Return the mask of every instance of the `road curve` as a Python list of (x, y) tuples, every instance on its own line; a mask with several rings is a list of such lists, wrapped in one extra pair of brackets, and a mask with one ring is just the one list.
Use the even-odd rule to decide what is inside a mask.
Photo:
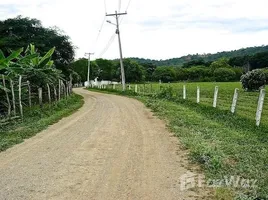
[(81, 109), (72, 115), (63, 119), (25, 142), (15, 146), (0, 154), (0, 199), (9, 200), (32, 199), (109, 200), (159, 200), (198, 199), (204, 195), (199, 196), (194, 190), (180, 191), (179, 177), (187, 172), (188, 165), (186, 153), (179, 148), (177, 138), (167, 131), (163, 122), (155, 117), (144, 105), (137, 100), (119, 96), (90, 92), (80, 88), (74, 91), (84, 96), (85, 104)]

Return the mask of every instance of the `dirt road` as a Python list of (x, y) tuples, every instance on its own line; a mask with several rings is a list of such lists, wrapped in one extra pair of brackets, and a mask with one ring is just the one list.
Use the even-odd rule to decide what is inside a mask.
[(136, 100), (118, 96), (89, 92), (83, 89), (76, 89), (76, 92), (84, 96), (85, 104), (79, 111), (47, 129), (36, 136), (0, 154), (0, 199), (14, 200), (27, 199), (43, 199), (122, 200), (128, 199), (133, 200), (162, 200), (197, 199), (198, 195), (193, 191), (180, 191), (179, 177), (187, 171), (187, 160), (184, 152), (178, 148), (178, 140), (167, 131), (163, 122), (152, 115), (150, 111), (145, 108), (143, 104)]

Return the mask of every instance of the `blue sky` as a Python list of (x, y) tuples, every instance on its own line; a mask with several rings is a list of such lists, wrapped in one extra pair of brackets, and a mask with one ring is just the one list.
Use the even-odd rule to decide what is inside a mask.
[[(163, 59), (198, 53), (212, 53), (216, 52), (236, 49), (249, 46), (268, 45), (268, 13), (266, 10), (268, 6), (268, 0), (257, 0), (253, 1), (245, 0), (223, 0), (219, 1), (211, 0), (167, 0), (163, 1), (151, 0), (132, 0), (128, 10), (128, 15), (124, 16), (121, 26), (123, 53), (123, 57), (142, 57), (156, 59)], [(119, 9), (119, 0), (106, 0), (106, 8), (104, 5), (104, 0), (7, 0), (0, 0), (0, 19), (4, 19), (20, 15), (37, 18), (41, 20), (44, 26), (57, 26), (70, 36), (73, 42), (77, 47), (76, 54), (76, 58), (84, 56), (85, 52), (91, 51), (95, 52), (95, 58), (101, 56), (104, 58), (117, 58), (119, 55), (117, 37), (114, 40), (110, 47), (105, 54), (100, 55), (115, 31), (115, 27), (105, 22), (100, 35), (99, 30), (104, 19), (105, 12), (111, 13)], [(121, 11), (125, 11), (129, 0), (121, 0)], [(114, 21), (113, 17), (108, 19)]]

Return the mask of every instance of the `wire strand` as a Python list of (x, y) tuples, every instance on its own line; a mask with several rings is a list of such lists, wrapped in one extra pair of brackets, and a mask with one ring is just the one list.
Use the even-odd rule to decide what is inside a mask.
[(120, 12), (121, 8), (121, 0), (119, 0), (118, 3), (118, 12)]
[(105, 47), (101, 52), (98, 57), (100, 58), (101, 57), (105, 54), (110, 47), (114, 40), (116, 35), (114, 32), (113, 34), (108, 42)]
[(128, 4), (125, 11), (127, 11), (130, 5), (132, 0), (129, 0)]
[(106, 0), (104, 0), (105, 13), (106, 15), (107, 11), (107, 7)]

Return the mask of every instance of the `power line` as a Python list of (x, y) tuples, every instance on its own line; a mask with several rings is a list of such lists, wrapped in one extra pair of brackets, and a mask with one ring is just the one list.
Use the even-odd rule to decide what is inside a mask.
[(107, 13), (107, 9), (106, 0), (104, 0), (105, 13)]
[(98, 33), (95, 44), (95, 48), (96, 47), (101, 33), (106, 19), (106, 16), (104, 16), (104, 18), (102, 22), (99, 30)]
[(121, 0), (119, 0), (118, 3), (118, 10), (120, 13), (121, 7)]
[(105, 47), (101, 52), (98, 57), (100, 58), (101, 57), (105, 54), (110, 47), (114, 40), (116, 35), (114, 32), (113, 34), (108, 42)]
[[(127, 12), (132, 0), (129, 0), (129, 1), (125, 10)], [(121, 19), (119, 23), (120, 25), (122, 23), (124, 16), (121, 16)]]
[(129, 0), (128, 4), (125, 11), (127, 12), (128, 9), (130, 5), (131, 1), (132, 0)]

